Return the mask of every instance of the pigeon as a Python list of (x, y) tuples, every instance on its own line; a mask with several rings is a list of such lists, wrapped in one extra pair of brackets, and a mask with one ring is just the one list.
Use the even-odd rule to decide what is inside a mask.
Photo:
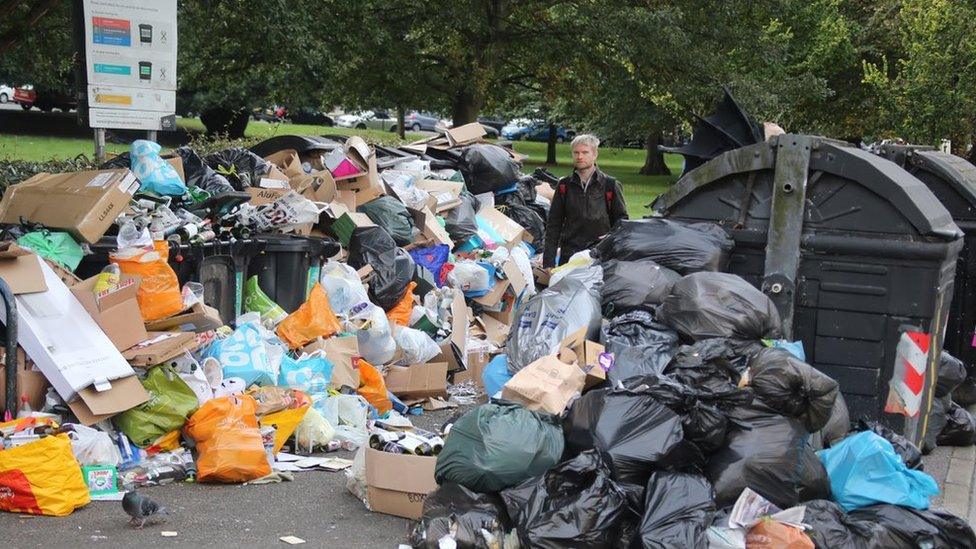
[(125, 512), (131, 516), (129, 524), (135, 526), (138, 521), (138, 528), (142, 529), (146, 522), (155, 516), (168, 514), (166, 509), (150, 499), (134, 491), (130, 491), (124, 495), (122, 502), (122, 506)]

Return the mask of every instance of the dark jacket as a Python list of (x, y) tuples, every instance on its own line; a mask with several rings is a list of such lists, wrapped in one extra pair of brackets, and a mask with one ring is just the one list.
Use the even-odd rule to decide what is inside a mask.
[[(618, 181), (602, 172), (597, 168), (585, 193), (577, 173), (561, 178), (556, 187), (547, 221), (543, 266), (547, 268), (555, 266), (557, 249), (561, 248), (560, 263), (565, 263), (572, 254), (588, 248), (594, 244), (598, 238), (608, 233), (613, 225), (620, 220), (628, 217), (621, 187)], [(565, 193), (559, 191), (561, 187), (565, 188)], [(613, 194), (608, 201), (608, 192)]]

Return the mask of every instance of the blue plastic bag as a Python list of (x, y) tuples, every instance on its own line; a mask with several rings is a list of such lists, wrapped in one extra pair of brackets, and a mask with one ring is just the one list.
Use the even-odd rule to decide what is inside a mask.
[(326, 393), (327, 389), (332, 377), (333, 364), (323, 356), (315, 355), (298, 360), (287, 355), (282, 358), (278, 381), (279, 385), (303, 391), (310, 395)]
[(442, 286), (441, 279), (441, 272), (443, 265), (447, 263), (450, 253), (450, 247), (444, 244), (440, 244), (432, 247), (414, 249), (409, 252), (416, 264), (427, 268), (433, 274), (438, 287)]
[(269, 384), (273, 383), (273, 368), (259, 328), (255, 324), (247, 323), (241, 325), (226, 339), (214, 341), (206, 352), (205, 356), (212, 357), (219, 361), (223, 368), (224, 377), (241, 377), (250, 384), (257, 383), (261, 373), (267, 374), (265, 381)]
[(503, 354), (494, 357), (485, 367), (482, 374), (482, 381), (488, 396), (492, 396), (502, 389), (502, 388), (512, 376), (508, 370), (508, 362), (507, 355)]
[(885, 503), (925, 510), (930, 506), (929, 498), (940, 493), (936, 481), (926, 473), (909, 469), (894, 450), (890, 442), (872, 431), (865, 431), (848, 437), (831, 448), (817, 452), (830, 478), (833, 499), (847, 511), (880, 503)]
[(802, 341), (790, 341), (783, 339), (764, 339), (763, 343), (768, 347), (783, 349), (802, 361), (806, 361), (805, 353)]
[(132, 143), (130, 148), (131, 164), (131, 170), (140, 182), (140, 192), (150, 192), (162, 195), (181, 196), (187, 192), (187, 188), (172, 165), (162, 159), (159, 154), (161, 148), (159, 144), (146, 140), (137, 140)]

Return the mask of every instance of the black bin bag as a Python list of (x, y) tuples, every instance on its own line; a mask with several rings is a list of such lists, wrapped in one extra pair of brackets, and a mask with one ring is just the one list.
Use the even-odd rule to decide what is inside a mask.
[(214, 195), (236, 191), (224, 176), (217, 173), (192, 149), (184, 146), (178, 148), (174, 151), (182, 160), (184, 174), (188, 187), (202, 189)]
[(910, 469), (923, 470), (923, 460), (921, 450), (907, 438), (878, 422), (868, 421), (862, 419), (858, 421), (856, 428), (859, 431), (870, 430), (885, 439), (892, 444), (893, 448), (905, 464)]
[(503, 189), (511, 186), (517, 182), (521, 175), (518, 165), (508, 151), (498, 145), (483, 143), (472, 145), (464, 148), (461, 153), (460, 169), (467, 189), (474, 194), (480, 194)]
[(514, 523), (522, 547), (543, 548), (604, 548), (627, 547), (632, 539), (639, 516), (630, 507), (627, 493), (611, 477), (609, 470), (597, 451), (589, 450), (559, 464), (541, 476), (530, 479), (501, 493), (509, 515)]
[(954, 390), (963, 383), (967, 376), (967, 370), (961, 361), (947, 352), (943, 351), (940, 356), (940, 359), (935, 390), (935, 397), (941, 397), (948, 396)]
[(602, 262), (604, 282), (601, 295), (602, 308), (605, 316), (611, 317), (635, 309), (648, 309), (660, 304), (670, 291), (672, 284), (681, 278), (675, 271), (662, 267), (650, 259), (632, 261), (612, 260)]
[(245, 148), (239, 147), (232, 147), (206, 156), (203, 161), (219, 174), (225, 177), (235, 190), (243, 192), (246, 188), (259, 186), (261, 178), (267, 175), (271, 172), (273, 165)]
[(780, 415), (754, 400), (752, 404), (738, 407), (728, 412), (732, 422), (723, 447), (709, 457), (705, 469), (706, 476), (712, 483), (716, 493), (716, 504), (720, 507), (733, 504), (745, 488), (749, 487), (783, 510), (807, 499), (828, 498), (830, 493), (829, 479), (823, 466), (816, 454), (806, 443), (808, 433), (800, 421)]
[(752, 360), (749, 367), (750, 375), (749, 383), (758, 399), (780, 414), (799, 419), (810, 432), (818, 431), (823, 428), (831, 417), (839, 390), (836, 381), (782, 349), (766, 348), (759, 352)]
[(602, 327), (601, 342), (605, 347), (605, 351), (614, 355), (614, 363), (606, 374), (611, 383), (635, 377), (660, 374), (671, 360), (679, 344), (678, 333), (655, 321), (650, 311), (634, 310), (616, 317)]
[(594, 249), (601, 260), (614, 259), (628, 261), (652, 259), (662, 266), (673, 270), (683, 275), (703, 271), (721, 271), (727, 264), (734, 242), (721, 227), (713, 223), (687, 223), (661, 218), (651, 218), (638, 220), (621, 220), (613, 229)]
[(646, 487), (643, 513), (639, 533), (644, 549), (695, 548), (706, 546), (706, 531), (712, 521), (716, 511), (712, 486), (704, 477), (698, 474), (662, 471), (652, 473)]
[(950, 402), (945, 414), (946, 420), (945, 425), (937, 437), (937, 444), (940, 446), (955, 446), (964, 447), (976, 444), (976, 418), (965, 409), (954, 402)]
[[(489, 549), (496, 540), (501, 540), (510, 528), (507, 514), (502, 500), (496, 494), (483, 494), (475, 492), (455, 483), (447, 482), (424, 499), (423, 516), (415, 525), (410, 536), (410, 542), (413, 548), (436, 549), (440, 547), (439, 541), (446, 536), (455, 541), (457, 549)], [(483, 531), (487, 532), (491, 539), (487, 539)]]
[(611, 469), (614, 480), (621, 483), (644, 485), (653, 470), (670, 468), (681, 469), (701, 464), (704, 459), (700, 449), (685, 438), (681, 417), (657, 398), (645, 383), (633, 388), (621, 387), (590, 390), (572, 404), (563, 421), (567, 458), (589, 449), (599, 450)]
[(350, 240), (348, 264), (357, 270), (369, 264), (375, 272), (369, 284), (370, 299), (377, 305), (388, 311), (398, 303), (405, 293), (408, 285), (415, 275), (415, 263), (409, 253), (397, 246), (387, 231), (381, 227), (359, 227), (354, 230)]
[(460, 196), (461, 200), (461, 204), (450, 210), (445, 215), (445, 229), (455, 245), (459, 245), (465, 242), (477, 234), (478, 230), (476, 218), (476, 213), (480, 207), (480, 204), (476, 197), (466, 191), (462, 191)]
[(692, 341), (716, 337), (752, 340), (768, 338), (777, 339), (780, 335), (780, 316), (773, 302), (764, 294), (736, 274), (703, 272), (688, 275), (676, 282), (658, 310), (658, 319), (675, 330), (684, 337)]
[(679, 347), (665, 369), (666, 374), (685, 384), (697, 387), (706, 387), (720, 391), (739, 384), (742, 374), (747, 370), (750, 358), (763, 349), (762, 344), (756, 341), (735, 340), (723, 338), (710, 338)]
[(861, 524), (872, 524), (878, 526), (874, 533), (873, 541), (876, 547), (888, 549), (915, 549), (925, 547), (936, 549), (970, 549), (976, 546), (976, 537), (971, 527), (965, 520), (945, 512), (918, 509), (887, 504), (880, 504), (857, 509), (848, 513), (848, 519)]

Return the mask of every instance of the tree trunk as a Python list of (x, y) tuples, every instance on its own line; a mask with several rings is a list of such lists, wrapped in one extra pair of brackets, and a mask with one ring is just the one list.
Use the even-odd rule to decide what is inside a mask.
[(402, 107), (397, 107), (397, 130), (398, 136), (401, 140), (405, 139), (405, 129), (404, 125), (405, 121), (405, 109)]
[(545, 163), (547, 165), (553, 165), (557, 164), (556, 153), (557, 133), (556, 126), (553, 122), (548, 125), (547, 148), (547, 157)]
[(648, 134), (645, 140), (645, 147), (646, 155), (645, 162), (639, 173), (642, 175), (671, 175), (670, 169), (666, 165), (663, 154), (658, 148), (661, 142), (661, 133), (656, 131)]
[(200, 116), (201, 121), (205, 126), (207, 135), (225, 135), (231, 139), (238, 139), (244, 137), (249, 117), (246, 109), (240, 109), (236, 110), (232, 108), (222, 107), (218, 107), (204, 110)]
[(458, 90), (453, 98), (452, 113), (453, 124), (456, 127), (476, 121), (477, 116), (481, 106), (481, 101), (474, 93), (469, 90)]

